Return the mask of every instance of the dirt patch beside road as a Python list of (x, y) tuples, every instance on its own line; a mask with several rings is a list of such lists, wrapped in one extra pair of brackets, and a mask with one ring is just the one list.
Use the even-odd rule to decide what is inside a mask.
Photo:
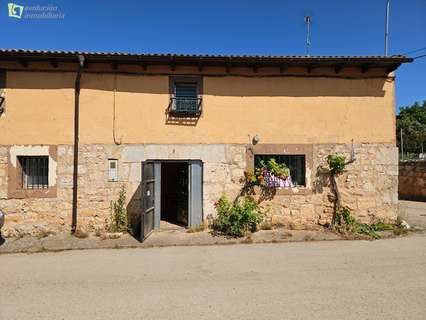
[(151, 247), (182, 246), (190, 246), (221, 245), (245, 243), (270, 243), (289, 242), (310, 241), (333, 240), (343, 239), (343, 236), (327, 231), (311, 231), (279, 229), (258, 231), (247, 238), (231, 238), (214, 235), (207, 231), (190, 233), (183, 230), (171, 230), (154, 232), (142, 243), (138, 241), (129, 234), (125, 234), (117, 239), (107, 239), (90, 234), (87, 238), (78, 238), (73, 236), (68, 233), (63, 233), (55, 235), (50, 235), (43, 238), (34, 237), (8, 238), (0, 248), (0, 253), (28, 253), (52, 251), (59, 251), (79, 249), (86, 249), (129, 248), (140, 247), (144, 248)]

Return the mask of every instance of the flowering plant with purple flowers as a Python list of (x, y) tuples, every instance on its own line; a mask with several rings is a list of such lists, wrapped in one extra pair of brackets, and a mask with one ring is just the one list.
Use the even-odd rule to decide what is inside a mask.
[(250, 170), (246, 170), (244, 173), (244, 177), (240, 181), (249, 187), (258, 186), (267, 188), (286, 187), (293, 187), (292, 181), (289, 168), (284, 164), (278, 164), (273, 157), (266, 162), (262, 160), (259, 166), (254, 171)]

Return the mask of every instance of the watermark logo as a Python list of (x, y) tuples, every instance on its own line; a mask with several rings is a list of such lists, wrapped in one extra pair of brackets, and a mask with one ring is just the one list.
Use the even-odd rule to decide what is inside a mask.
[(8, 16), (12, 18), (21, 19), (65, 19), (65, 14), (61, 12), (58, 6), (49, 5), (45, 6), (45, 5), (26, 6), (20, 5), (13, 3), (8, 3)]
[(22, 18), (22, 15), (24, 10), (24, 6), (19, 5), (12, 3), (8, 3), (8, 13), (9, 17), (20, 19)]

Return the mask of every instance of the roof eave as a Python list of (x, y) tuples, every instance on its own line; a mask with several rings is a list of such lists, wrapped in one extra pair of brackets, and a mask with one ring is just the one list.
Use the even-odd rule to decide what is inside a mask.
[(326, 66), (330, 67), (337, 66), (355, 66), (382, 67), (394, 70), (399, 67), (402, 63), (410, 63), (414, 59), (399, 55), (387, 57), (377, 56), (309, 56), (232, 56), (210, 55), (191, 55), (169, 54), (136, 54), (114, 53), (72, 52), (40, 51), (21, 50), (0, 50), (0, 61), (21, 61), (34, 62), (38, 61), (59, 62), (78, 62), (78, 55), (84, 55), (87, 63), (111, 63), (134, 64), (187, 65), (226, 66), (251, 66), (255, 65), (260, 67), (291, 66)]

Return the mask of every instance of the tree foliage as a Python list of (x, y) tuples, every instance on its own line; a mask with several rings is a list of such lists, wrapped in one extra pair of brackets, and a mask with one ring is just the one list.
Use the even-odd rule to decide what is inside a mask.
[(342, 173), (346, 165), (346, 159), (344, 156), (335, 154), (331, 154), (327, 156), (327, 162), (331, 172), (336, 175), (338, 175)]
[(401, 143), (400, 138), (401, 127), (403, 132), (404, 153), (418, 153), (422, 152), (422, 146), (426, 147), (426, 100), (421, 104), (416, 102), (412, 105), (401, 108), (399, 113), (397, 117), (397, 136), (398, 146), (400, 147)]

